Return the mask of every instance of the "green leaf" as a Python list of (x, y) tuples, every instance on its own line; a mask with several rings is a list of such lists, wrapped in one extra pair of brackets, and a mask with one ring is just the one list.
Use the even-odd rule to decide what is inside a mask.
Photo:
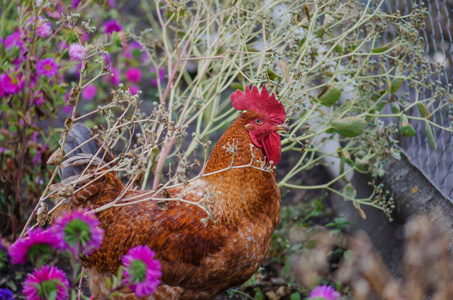
[(397, 114), (399, 114), (401, 110), (399, 104), (395, 102), (391, 102), (391, 109), (392, 113)]
[(403, 78), (395, 78), (391, 83), (390, 92), (392, 93), (396, 93), (400, 88), (404, 82), (406, 80)]
[(271, 70), (268, 67), (267, 69), (267, 73), (270, 79), (271, 80), (275, 80), (276, 78), (279, 79), (280, 82), (281, 78), (280, 76), (279, 76)]
[(231, 83), (231, 88), (236, 91), (238, 89), (242, 91), (244, 91), (244, 88), (242, 84), (236, 82), (232, 82), (234, 83)]
[(388, 50), (388, 47), (377, 47), (379, 48), (375, 48), (370, 51), (373, 53), (382, 53)]
[(355, 159), (355, 165), (359, 170), (363, 171), (367, 171), (369, 163), (367, 160), (358, 158), (357, 156)]
[(345, 196), (349, 198), (354, 199), (356, 198), (356, 193), (357, 193), (355, 188), (349, 183), (343, 188), (343, 193)]
[(347, 137), (355, 137), (363, 133), (363, 132), (367, 125), (367, 122), (363, 119), (356, 116), (352, 116), (354, 117), (347, 117), (340, 119), (339, 119), (332, 121), (331, 125), (335, 130), (337, 132), (341, 135)]
[(402, 136), (409, 137), (415, 136), (416, 134), (416, 132), (412, 125), (410, 124), (406, 115), (404, 114), (402, 115), (401, 116), (399, 122), (399, 130)]
[(319, 94), (318, 98), (321, 104), (322, 104), (326, 106), (331, 106), (337, 102), (341, 95), (341, 89), (332, 86), (328, 86)]
[(298, 293), (293, 293), (292, 295), (291, 293), (290, 300), (300, 300), (301, 298), (300, 294)]
[(435, 150), (436, 149), (436, 145), (433, 132), (431, 126), (428, 121), (425, 121), (425, 133), (429, 143), (430, 147)]
[(417, 103), (417, 107), (420, 113), (423, 117), (428, 118), (430, 114), (428, 107), (423, 103)]

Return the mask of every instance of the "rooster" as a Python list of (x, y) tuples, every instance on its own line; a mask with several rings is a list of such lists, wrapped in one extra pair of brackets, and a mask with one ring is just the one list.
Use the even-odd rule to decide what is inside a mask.
[[(73, 210), (82, 208), (95, 209), (117, 200), (117, 204), (135, 203), (127, 205), (114, 206), (96, 213), (106, 234), (100, 249), (81, 259), (88, 275), (88, 284), (93, 295), (103, 297), (108, 293), (106, 278), (117, 272), (122, 257), (130, 248), (140, 245), (147, 245), (154, 251), (162, 267), (161, 283), (157, 290), (149, 299), (212, 299), (229, 288), (244, 283), (258, 270), (268, 251), (272, 235), (280, 219), (280, 192), (276, 182), (275, 166), (281, 159), (281, 143), (279, 131), (288, 131), (289, 127), (284, 123), (286, 114), (282, 104), (262, 86), (261, 93), (255, 85), (251, 90), (247, 85), (245, 92), (238, 90), (230, 96), (235, 110), (243, 111), (221, 137), (213, 149), (202, 176), (184, 186), (169, 188), (156, 195), (149, 191), (126, 190), (117, 172), (109, 172), (66, 200), (65, 209)], [(70, 164), (78, 158), (97, 160), (101, 168), (114, 157), (93, 140), (90, 130), (84, 124), (74, 124), (68, 135), (64, 148), (65, 153), (72, 152), (60, 172), (60, 177), (67, 182), (81, 174), (84, 168), (76, 163)], [(186, 201), (167, 201), (164, 208), (149, 196), (157, 198), (182, 199)], [(122, 290), (125, 299), (139, 299), (129, 290)], [(207, 211), (189, 202), (204, 204), (212, 217), (207, 218)]]

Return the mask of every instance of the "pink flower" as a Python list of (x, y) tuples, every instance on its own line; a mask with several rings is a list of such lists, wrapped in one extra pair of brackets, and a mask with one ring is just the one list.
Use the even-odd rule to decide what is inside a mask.
[(103, 26), (105, 27), (104, 32), (108, 35), (112, 34), (114, 32), (119, 32), (122, 30), (123, 26), (119, 24), (117, 20), (112, 20), (110, 21), (106, 21)]
[[(128, 47), (123, 48), (124, 50), (124, 57), (128, 59), (131, 59), (136, 58), (136, 59), (140, 58), (141, 55), (142, 57), (142, 47), (138, 42), (134, 41), (132, 41), (128, 46)], [(143, 53), (145, 56), (146, 58), (146, 53)]]
[(161, 267), (159, 261), (153, 259), (155, 253), (147, 246), (138, 246), (133, 248), (129, 249), (128, 253), (122, 257), (122, 262), (125, 268), (124, 273), (123, 283), (129, 286), (130, 289), (139, 297), (148, 296), (155, 292), (159, 284), (159, 279), (161, 275)]
[(6, 93), (4, 87), (4, 80), (5, 74), (0, 74), (0, 97), (3, 97)]
[(25, 52), (24, 43), (22, 39), (21, 32), (17, 31), (12, 34), (6, 37), (4, 41), (4, 47), (10, 51), (12, 51), (16, 46), (19, 50), (19, 52), (17, 57), (13, 57), (12, 63), (17, 66), (21, 64), (23, 60), (23, 56)]
[(159, 69), (157, 73), (156, 70), (156, 68), (154, 67), (151, 68), (151, 73), (155, 73), (153, 74), (152, 74), (154, 78), (151, 79), (151, 83), (153, 86), (157, 86), (158, 84), (158, 82), (157, 77), (158, 77), (160, 82), (162, 83), (164, 81), (165, 77), (165, 70), (163, 69)]
[(133, 82), (137, 83), (140, 82), (142, 75), (142, 73), (140, 69), (136, 68), (131, 68), (125, 73), (127, 80), (131, 81), (129, 82)]
[(58, 66), (54, 58), (49, 57), (38, 61), (36, 67), (36, 73), (39, 75), (43, 75), (50, 78), (58, 73)]
[(66, 105), (68, 106), (64, 106), (62, 109), (62, 111), (66, 114), (70, 114), (72, 111), (72, 106), (70, 105)]
[(36, 28), (36, 32), (37, 36), (44, 38), (49, 36), (51, 32), (51, 24), (45, 19), (41, 17), (38, 20), (39, 24), (37, 25), (40, 25)]
[(33, 102), (36, 106), (41, 107), (44, 102), (43, 95), (41, 92), (38, 92), (33, 101)]
[(19, 49), (23, 49), (24, 42), (22, 40), (20, 31), (17, 31), (6, 37), (4, 43), (4, 47), (9, 50), (10, 50), (14, 47), (18, 47)]
[(136, 95), (139, 90), (139, 87), (135, 85), (133, 85), (129, 87), (129, 89), (132, 95)]
[(86, 50), (84, 47), (77, 43), (72, 43), (74, 44), (71, 44), (68, 51), (69, 57), (70, 59), (82, 61), (83, 57), (84, 55), (85, 57)]
[(77, 8), (78, 4), (79, 6), (80, 0), (72, 0), (72, 7), (73, 9)]
[(10, 251), (10, 255), (12, 259), (13, 264), (23, 264), (29, 260), (36, 261), (43, 258), (46, 258), (52, 255), (52, 250), (56, 249), (60, 246), (61, 242), (56, 235), (55, 236), (51, 230), (47, 230), (43, 231), (41, 227), (37, 227), (37, 228), (29, 231), (27, 237), (20, 238), (11, 246)]
[(35, 268), (34, 274), (28, 274), (27, 278), (24, 283), (23, 289), (23, 293), (27, 296), (27, 300), (40, 300), (49, 299), (50, 294), (55, 293), (56, 297), (52, 299), (60, 300), (64, 300), (69, 299), (69, 282), (64, 272), (56, 267), (52, 266), (44, 265), (41, 269)]
[(89, 255), (96, 250), (102, 245), (104, 230), (98, 226), (101, 224), (93, 212), (86, 213), (83, 211), (72, 211), (56, 219), (55, 224), (55, 232), (61, 242), (61, 248), (70, 250), (75, 254)]
[(318, 286), (314, 289), (311, 292), (308, 299), (312, 299), (335, 300), (339, 298), (341, 294), (337, 293), (333, 287), (325, 285), (321, 285), (319, 286)]
[(96, 96), (97, 90), (96, 86), (92, 84), (90, 84), (84, 89), (83, 89), (81, 93), (82, 97), (88, 100), (91, 100)]
[(111, 78), (110, 78), (112, 83), (115, 85), (118, 85), (120, 82), (120, 70), (117, 68), (111, 68), (112, 74)]
[(10, 95), (16, 94), (23, 90), (23, 89), (25, 85), (25, 81), (22, 75), (18, 73), (16, 74), (12, 73), (8, 73), (4, 75), (3, 80), (3, 87), (5, 94), (12, 94)]

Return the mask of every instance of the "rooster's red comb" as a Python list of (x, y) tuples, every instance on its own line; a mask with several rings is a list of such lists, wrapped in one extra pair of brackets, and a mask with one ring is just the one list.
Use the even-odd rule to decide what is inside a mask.
[(236, 92), (231, 95), (232, 105), (237, 110), (249, 110), (249, 109), (267, 116), (271, 120), (279, 124), (284, 122), (286, 115), (286, 113), (282, 104), (282, 103), (277, 100), (274, 94), (270, 95), (264, 84), (260, 93), (257, 86), (253, 86), (251, 91), (249, 86), (246, 86), (246, 90), (245, 93), (238, 89)]

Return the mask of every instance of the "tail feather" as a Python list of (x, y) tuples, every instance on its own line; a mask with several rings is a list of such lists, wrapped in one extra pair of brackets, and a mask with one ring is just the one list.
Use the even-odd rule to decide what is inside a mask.
[(63, 146), (63, 139), (60, 140), (60, 145), (62, 145), (64, 153), (69, 154), (59, 170), (59, 175), (62, 180), (82, 174), (88, 165), (88, 162), (92, 167), (100, 166), (111, 160), (113, 157), (108, 150), (104, 146), (100, 151), (101, 145), (99, 138), (94, 138), (90, 129), (85, 124), (77, 123), (72, 126), (65, 143)]

